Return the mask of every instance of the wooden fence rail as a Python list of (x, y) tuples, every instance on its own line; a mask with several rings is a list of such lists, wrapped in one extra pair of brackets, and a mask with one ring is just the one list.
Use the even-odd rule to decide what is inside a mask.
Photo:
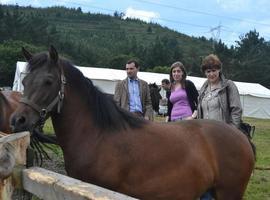
[(23, 170), (23, 185), (24, 189), (42, 199), (47, 200), (75, 200), (73, 199), (80, 200), (135, 200), (135, 198), (130, 197), (98, 186), (80, 181), (45, 169), (37, 167), (33, 167), (31, 168)]
[[(12, 146), (11, 157), (15, 159), (15, 165), (12, 171), (9, 173), (13, 174), (7, 178), (0, 178), (0, 200), (11, 200), (13, 192), (15, 188), (23, 189), (33, 194), (41, 199), (48, 200), (120, 200), (136, 200), (136, 199), (101, 187), (74, 179), (39, 167), (34, 167), (26, 169), (26, 150), (30, 142), (30, 136), (29, 132), (24, 132), (8, 135), (0, 132), (0, 147), (7, 144)], [(0, 164), (1, 162), (1, 153), (5, 153), (0, 149)]]

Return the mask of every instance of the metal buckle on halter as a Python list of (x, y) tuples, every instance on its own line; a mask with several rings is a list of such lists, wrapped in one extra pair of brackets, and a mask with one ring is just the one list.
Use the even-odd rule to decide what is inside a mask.
[(66, 84), (66, 79), (64, 75), (62, 73), (61, 76), (61, 82), (64, 84)]
[(46, 109), (42, 109), (40, 112), (40, 116), (41, 118), (45, 118), (47, 114), (47, 110)]
[(59, 90), (58, 96), (59, 94), (59, 99), (61, 102), (64, 98), (64, 93), (60, 91)]

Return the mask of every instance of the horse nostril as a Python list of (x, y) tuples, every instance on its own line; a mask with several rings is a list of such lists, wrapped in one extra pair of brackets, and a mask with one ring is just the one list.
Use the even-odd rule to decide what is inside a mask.
[(11, 119), (10, 128), (11, 126), (12, 132), (17, 132), (26, 130), (25, 129), (25, 127), (27, 122), (27, 118), (24, 116), (13, 116)]
[(26, 120), (24, 116), (22, 116), (18, 118), (17, 121), (18, 124), (24, 124)]

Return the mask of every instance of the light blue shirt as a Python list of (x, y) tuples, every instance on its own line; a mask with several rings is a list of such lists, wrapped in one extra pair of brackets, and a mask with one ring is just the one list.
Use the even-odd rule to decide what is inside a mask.
[(141, 112), (142, 114), (142, 106), (140, 96), (139, 83), (138, 79), (132, 79), (128, 78), (128, 82), (129, 96), (129, 108), (130, 112)]

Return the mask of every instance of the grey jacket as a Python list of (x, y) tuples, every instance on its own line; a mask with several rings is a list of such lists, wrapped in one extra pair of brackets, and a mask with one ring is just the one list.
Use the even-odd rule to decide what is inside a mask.
[[(114, 101), (115, 99), (116, 104), (126, 110), (129, 110), (129, 97), (128, 82), (128, 78), (127, 78), (123, 80), (119, 82), (118, 82), (115, 88)], [(150, 120), (153, 120), (153, 113), (151, 100), (149, 87), (147, 83), (143, 80), (139, 79), (139, 83), (140, 97), (142, 105), (143, 114), (144, 116), (148, 116)]]
[[(242, 116), (242, 107), (241, 105), (239, 92), (236, 86), (233, 81), (225, 79), (223, 75), (221, 75), (221, 89), (218, 94), (219, 103), (220, 103), (223, 116), (224, 119), (226, 119), (226, 123), (235, 125), (238, 129), (240, 124)], [(198, 118), (203, 118), (202, 105), (202, 100), (204, 96), (208, 86), (208, 81), (206, 81), (203, 85), (199, 92), (198, 103)]]

